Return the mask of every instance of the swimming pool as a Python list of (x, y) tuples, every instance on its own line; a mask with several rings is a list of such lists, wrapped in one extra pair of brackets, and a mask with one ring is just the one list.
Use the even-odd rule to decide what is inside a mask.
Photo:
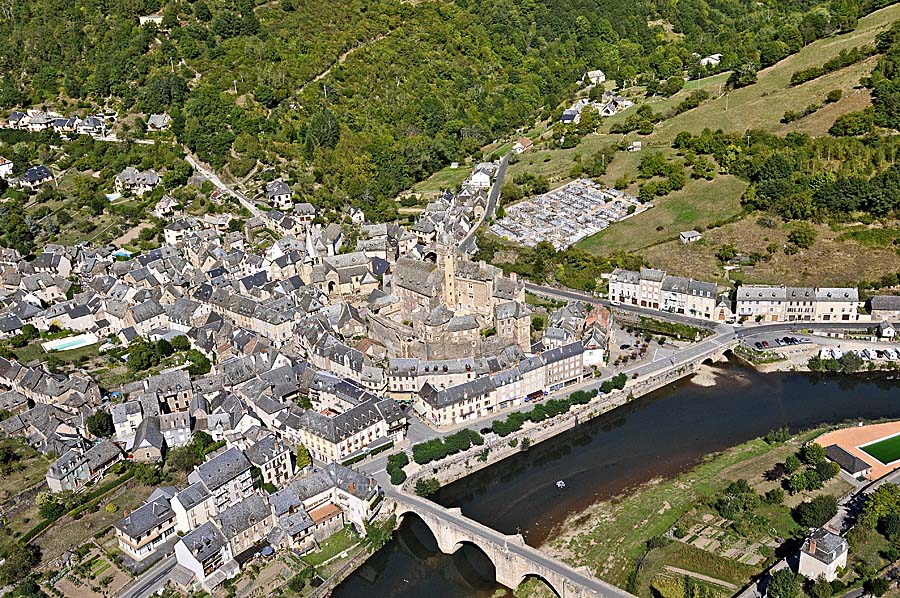
[(62, 351), (75, 349), (98, 343), (99, 339), (95, 334), (89, 333), (84, 334), (71, 337), (67, 337), (43, 343), (42, 346), (46, 352), (55, 351)]

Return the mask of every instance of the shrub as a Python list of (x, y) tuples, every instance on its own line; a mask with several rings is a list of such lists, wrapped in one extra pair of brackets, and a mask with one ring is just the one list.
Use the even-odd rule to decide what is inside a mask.
[(797, 506), (793, 514), (798, 523), (806, 527), (820, 527), (836, 515), (838, 510), (837, 499), (831, 495), (825, 494), (804, 502)]

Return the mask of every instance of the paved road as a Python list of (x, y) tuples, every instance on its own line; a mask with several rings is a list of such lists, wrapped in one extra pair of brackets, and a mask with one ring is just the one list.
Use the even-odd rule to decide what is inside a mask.
[(468, 236), (461, 241), (459, 245), (459, 249), (464, 252), (474, 252), (477, 248), (475, 244), (476, 232), (479, 227), (485, 222), (490, 220), (495, 214), (503, 182), (508, 164), (509, 153), (501, 159), (495, 180), (488, 197), (488, 202), (483, 217), (470, 231)]
[[(529, 560), (577, 584), (587, 588), (606, 598), (634, 598), (633, 595), (606, 582), (580, 572), (562, 562), (548, 556), (534, 548), (509, 537), (493, 529), (461, 515), (457, 514), (426, 499), (400, 492), (389, 487), (385, 489), (386, 496), (415, 507), (416, 511), (428, 514), (452, 523), (475, 537), (480, 537), (499, 545), (504, 545), (508, 552)], [(562, 588), (557, 589), (564, 595)]]
[(262, 211), (248, 198), (244, 195), (230, 188), (212, 171), (204, 166), (189, 153), (186, 153), (185, 159), (194, 169), (205, 177), (216, 187), (223, 192), (238, 200), (254, 217), (262, 217)]
[(173, 555), (163, 559), (143, 574), (135, 579), (131, 584), (122, 590), (119, 594), (120, 598), (148, 598), (165, 585), (168, 580), (170, 574), (177, 564), (177, 562)]

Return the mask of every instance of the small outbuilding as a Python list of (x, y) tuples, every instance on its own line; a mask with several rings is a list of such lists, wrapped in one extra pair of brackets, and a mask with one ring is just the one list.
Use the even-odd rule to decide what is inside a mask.
[(681, 244), (687, 244), (692, 243), (698, 241), (702, 238), (701, 234), (695, 230), (688, 230), (680, 233), (679, 237)]

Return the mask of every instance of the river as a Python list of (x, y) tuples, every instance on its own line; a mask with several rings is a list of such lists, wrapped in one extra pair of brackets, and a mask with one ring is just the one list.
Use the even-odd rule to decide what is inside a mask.
[[(716, 385), (700, 387), (686, 378), (441, 489), (433, 499), (445, 506), (459, 506), (464, 514), (505, 533), (521, 532), (530, 545), (539, 546), (559, 523), (600, 500), (607, 499), (656, 477), (670, 477), (686, 470), (705, 455), (739, 444), (787, 424), (793, 431), (856, 419), (900, 418), (900, 382), (886, 375), (862, 375), (855, 377), (827, 377), (798, 373), (762, 374), (731, 362), (715, 366)], [(401, 525), (394, 539), (334, 591), (335, 598), (383, 597), (476, 598), (491, 596), (499, 587), (493, 580), (493, 568), (481, 552), (466, 545), (451, 557), (438, 552), (433, 538), (422, 522), (414, 519)], [(555, 481), (565, 480), (565, 490), (557, 489)]]

